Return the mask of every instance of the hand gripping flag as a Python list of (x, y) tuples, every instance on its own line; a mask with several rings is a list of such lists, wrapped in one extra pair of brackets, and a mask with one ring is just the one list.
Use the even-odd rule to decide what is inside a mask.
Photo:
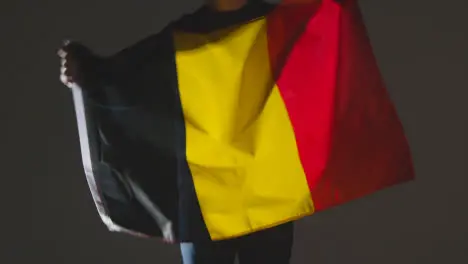
[(219, 14), (204, 8), (173, 23), (160, 33), (103, 60), (99, 78), (73, 89), (85, 171), (100, 215), (109, 229), (147, 236), (164, 237), (170, 241), (219, 240), (233, 238), (295, 220), (413, 179), (414, 174), (409, 147), (400, 121), (382, 80), (357, 4), (352, 0), (335, 1), (289, 0), (277, 5), (261, 3), (250, 4), (238, 11)]

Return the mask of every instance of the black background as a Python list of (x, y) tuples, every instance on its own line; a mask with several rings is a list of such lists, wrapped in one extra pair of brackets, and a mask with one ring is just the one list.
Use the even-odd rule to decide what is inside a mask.
[[(1, 187), (2, 203), (1, 216), (2, 264), (30, 263), (65, 264), (179, 263), (178, 247), (108, 232), (97, 215), (83, 174), (76, 126), (70, 92), (59, 83), (59, 61), (55, 54), (63, 38), (79, 39), (104, 54), (111, 53), (157, 31), (170, 20), (195, 9), (202, 2), (185, 0), (139, 0), (127, 1), (105, 0), (14, 0), (0, 3), (1, 122)], [(406, 129), (413, 150), (418, 180), (303, 220), (298, 224), (293, 263), (342, 264), (347, 263), (370, 264), (411, 264), (415, 263), (460, 264), (468, 263), (468, 221), (466, 193), (468, 172), (468, 73), (468, 2), (464, 0), (362, 0), (361, 4), (379, 63)]]

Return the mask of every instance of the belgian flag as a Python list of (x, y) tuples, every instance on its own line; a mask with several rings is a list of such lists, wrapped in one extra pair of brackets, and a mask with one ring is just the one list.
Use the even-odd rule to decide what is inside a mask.
[(150, 37), (115, 55), (104, 59), (97, 76), (83, 87), (73, 88), (85, 171), (95, 201), (102, 219), (110, 229), (148, 236), (161, 236), (173, 241), (219, 240), (237, 237), (301, 218), (413, 179), (414, 174), (410, 150), (402, 126), (383, 82), (356, 2), (352, 0), (289, 0), (277, 5), (255, 2), (237, 11), (217, 13), (204, 8), (171, 24), (160, 33)]

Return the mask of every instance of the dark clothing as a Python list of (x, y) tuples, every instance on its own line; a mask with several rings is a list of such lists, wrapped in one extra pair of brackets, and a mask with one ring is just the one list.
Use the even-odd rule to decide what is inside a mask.
[(255, 233), (242, 237), (229, 240), (201, 243), (182, 243), (181, 248), (183, 264), (233, 264), (237, 255), (240, 264), (288, 264), (290, 261), (293, 242), (294, 224), (291, 222), (276, 227)]

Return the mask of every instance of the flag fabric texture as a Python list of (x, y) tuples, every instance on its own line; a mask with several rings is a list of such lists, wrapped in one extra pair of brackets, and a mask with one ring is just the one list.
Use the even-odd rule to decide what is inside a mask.
[(150, 237), (162, 237), (170, 241), (222, 240), (237, 237), (295, 220), (413, 179), (414, 174), (410, 150), (400, 121), (382, 80), (357, 4), (354, 0), (286, 1), (277, 5), (255, 2), (237, 11), (218, 13), (203, 8), (171, 24), (162, 31), (102, 61), (97, 76), (83, 85), (72, 89), (77, 117), (84, 166), (90, 189), (102, 220), (112, 230)]

